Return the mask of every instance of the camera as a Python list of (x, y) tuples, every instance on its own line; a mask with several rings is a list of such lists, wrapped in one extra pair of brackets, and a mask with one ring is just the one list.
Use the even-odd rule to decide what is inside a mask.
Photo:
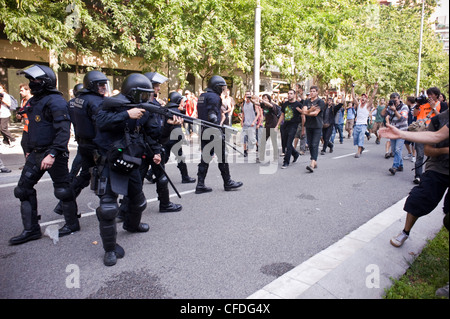
[(357, 85), (354, 83), (352, 83), (352, 87), (355, 87)]
[(395, 105), (395, 101), (394, 100), (390, 100), (388, 103), (389, 106), (394, 106)]
[(4, 96), (4, 94), (2, 93), (0, 93), (0, 98), (3, 98)]
[(418, 96), (420, 97), (415, 98), (415, 101), (419, 106), (422, 105), (426, 104), (428, 101), (428, 100), (427, 96), (422, 94), (423, 95)]

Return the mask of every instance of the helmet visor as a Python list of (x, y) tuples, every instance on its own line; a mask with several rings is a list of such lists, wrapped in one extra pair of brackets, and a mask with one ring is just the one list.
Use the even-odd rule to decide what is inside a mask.
[(36, 79), (36, 78), (46, 76), (46, 73), (39, 67), (35, 65), (33, 65), (21, 70), (20, 69), (17, 73), (17, 75), (25, 75), (26, 77), (30, 77)]
[(141, 88), (137, 87), (135, 91), (134, 101), (137, 103), (144, 103), (149, 101), (153, 98), (154, 92), (154, 90), (152, 89)]
[(111, 89), (109, 81), (98, 81), (97, 83), (96, 81), (97, 90), (98, 94), (105, 96), (111, 96)]
[(161, 84), (167, 81), (168, 79), (168, 78), (158, 73), (155, 73), (151, 80), (153, 82)]

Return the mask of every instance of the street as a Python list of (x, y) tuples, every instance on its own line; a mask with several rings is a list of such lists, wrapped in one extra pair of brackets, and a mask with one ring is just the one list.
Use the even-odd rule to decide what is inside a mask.
[[(205, 185), (213, 188), (213, 193), (195, 194), (195, 184), (181, 184), (181, 176), (172, 158), (165, 168), (183, 198), (177, 198), (171, 186), (172, 202), (183, 204), (183, 211), (175, 213), (159, 213), (156, 186), (145, 181), (144, 190), (148, 204), (141, 221), (151, 225), (148, 233), (127, 233), (119, 223), (117, 241), (125, 250), (125, 257), (112, 267), (103, 266), (103, 251), (95, 211), (99, 200), (89, 188), (84, 189), (77, 200), (81, 219), (81, 231), (59, 239), (55, 245), (48, 236), (17, 246), (9, 246), (8, 240), (22, 231), (19, 200), (12, 195), (20, 174), (19, 166), (23, 165), (23, 156), (20, 146), (15, 147), (15, 153), (1, 154), (2, 161), (14, 172), (0, 175), (0, 196), (2, 200), (0, 219), (0, 298), (107, 298), (198, 299), (243, 299), (283, 274), (337, 241), (407, 195), (413, 186), (413, 163), (407, 159), (404, 171), (391, 176), (388, 170), (392, 164), (392, 158), (384, 159), (384, 139), (380, 145), (375, 144), (375, 138), (365, 142), (365, 150), (361, 158), (353, 158), (356, 150), (352, 139), (346, 139), (340, 145), (337, 137), (333, 154), (319, 155), (317, 171), (309, 174), (305, 168), (309, 163), (309, 152), (283, 171), (281, 157), (278, 166), (262, 166), (251, 161), (246, 164), (240, 154), (235, 153), (230, 168), (232, 179), (243, 182), (245, 186), (235, 191), (225, 192), (217, 165), (214, 161), (210, 165)], [(63, 225), (62, 217), (52, 211), (57, 202), (49, 177), (46, 173), (36, 187), (42, 232), (52, 224)], [(193, 159), (188, 161), (189, 176), (196, 178), (198, 158), (195, 145), (183, 147), (193, 152)], [(72, 142), (70, 155), (72, 159), (76, 151)]]

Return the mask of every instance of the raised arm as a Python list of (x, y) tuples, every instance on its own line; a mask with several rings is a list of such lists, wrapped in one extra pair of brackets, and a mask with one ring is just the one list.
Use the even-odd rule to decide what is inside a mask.
[(378, 83), (375, 83), (374, 86), (374, 90), (369, 100), (368, 104), (368, 108), (370, 111), (373, 107), (373, 104), (375, 97), (377, 93), (378, 87)]
[(356, 96), (355, 91), (355, 84), (352, 84), (352, 88), (351, 93), (353, 101), (354, 102), (355, 102), (357, 106), (359, 103), (359, 101)]

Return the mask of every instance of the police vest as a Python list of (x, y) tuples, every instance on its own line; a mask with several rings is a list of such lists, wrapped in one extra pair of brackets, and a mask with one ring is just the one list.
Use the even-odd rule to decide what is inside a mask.
[(197, 106), (198, 114), (198, 118), (205, 121), (210, 121), (209, 114), (212, 112), (216, 114), (217, 118), (216, 124), (220, 124), (221, 114), (221, 109), (222, 101), (220, 96), (216, 93), (209, 89), (207, 89), (206, 92), (201, 94), (198, 100)]
[(33, 149), (37, 147), (44, 147), (52, 145), (57, 133), (54, 128), (54, 123), (59, 123), (63, 121), (70, 121), (67, 105), (67, 101), (59, 94), (51, 93), (41, 98), (32, 97), (29, 102), (30, 106), (26, 109), (29, 121), (29, 125), (28, 129), (29, 133), (28, 140), (30, 148)]
[(79, 138), (92, 140), (95, 136), (96, 132), (94, 122), (94, 117), (98, 109), (104, 98), (96, 94), (91, 94), (82, 94), (69, 101), (69, 109), (72, 121), (74, 125), (75, 133), (76, 137)]

